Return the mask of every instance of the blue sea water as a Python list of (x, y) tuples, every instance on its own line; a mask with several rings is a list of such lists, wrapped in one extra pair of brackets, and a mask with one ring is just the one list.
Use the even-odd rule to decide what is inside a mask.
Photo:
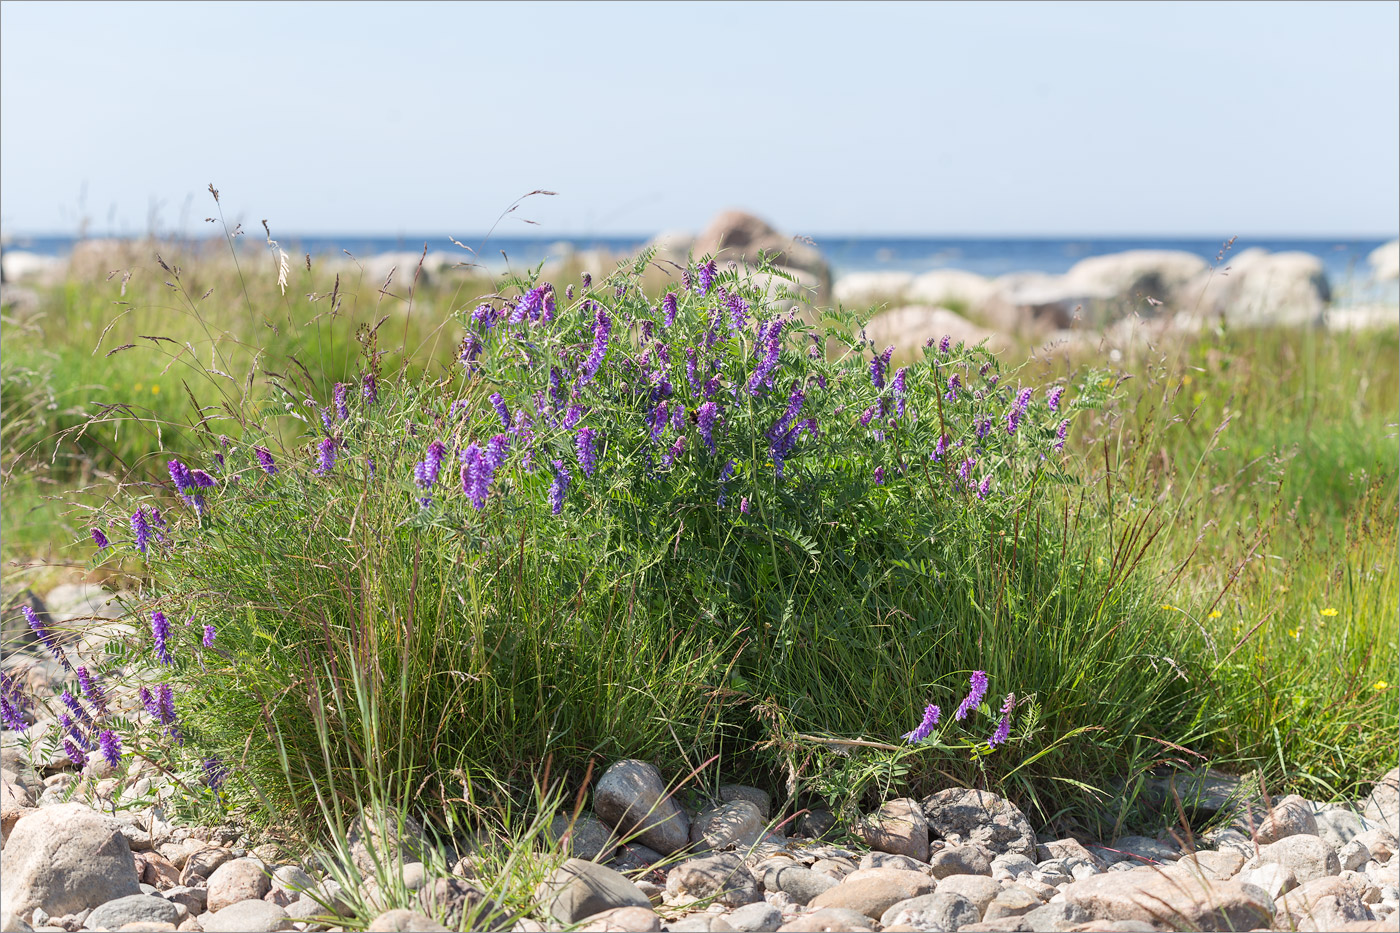
[[(850, 272), (891, 271), (918, 273), (939, 269), (959, 269), (991, 277), (1013, 272), (1062, 273), (1083, 258), (1138, 249), (1182, 250), (1227, 267), (1231, 255), (1255, 246), (1272, 252), (1303, 251), (1322, 259), (1333, 290), (1360, 299), (1369, 290), (1367, 255), (1387, 240), (1372, 238), (1238, 238), (1222, 256), (1226, 238), (1130, 237), (862, 237), (816, 237), (816, 244), (830, 262), (837, 277)], [(461, 238), (479, 254), (477, 261), (494, 268), (509, 264), (516, 268), (530, 267), (562, 252), (562, 243), (575, 250), (601, 250), (622, 254), (639, 248), (648, 239), (647, 235), (623, 236)], [(386, 252), (432, 250), (459, 251), (444, 235), (342, 235), (284, 236), (280, 241), (291, 253), (340, 254), (344, 250), (359, 258)], [(70, 236), (12, 237), (6, 247), (51, 255), (66, 255), (76, 240)]]

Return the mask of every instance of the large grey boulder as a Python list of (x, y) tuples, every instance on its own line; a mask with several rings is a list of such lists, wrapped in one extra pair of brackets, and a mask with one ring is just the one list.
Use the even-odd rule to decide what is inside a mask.
[(1333, 294), (1319, 257), (1301, 252), (1272, 253), (1253, 247), (1226, 259), (1221, 268), (1205, 271), (1183, 287), (1179, 303), (1191, 320), (1224, 319), (1228, 325), (1239, 327), (1311, 325), (1318, 326), (1324, 323), (1326, 308)]
[(84, 923), (86, 927), (97, 930), (105, 929), (116, 930), (130, 923), (150, 922), (179, 923), (180, 912), (176, 905), (166, 898), (145, 894), (127, 896), (110, 901), (93, 910)]
[(898, 798), (886, 802), (874, 813), (869, 815), (855, 826), (854, 834), (876, 851), (905, 856), (927, 864), (929, 857), (929, 826), (919, 801), (909, 798)]
[(859, 310), (872, 306), (901, 300), (914, 283), (913, 273), (894, 271), (863, 271), (845, 274), (835, 281), (833, 288), (833, 297), (838, 304)]
[(293, 921), (282, 907), (264, 900), (245, 900), (226, 906), (221, 910), (201, 915), (198, 921), (205, 933), (270, 933), (274, 931), (291, 930)]
[(1378, 281), (1387, 281), (1400, 279), (1400, 240), (1393, 240), (1373, 250), (1368, 256), (1368, 263), (1372, 271), (1372, 277)]
[(569, 859), (539, 885), (535, 893), (536, 899), (547, 913), (561, 923), (571, 924), (603, 911), (625, 906), (652, 907), (647, 896), (623, 875), (602, 865), (578, 859)]
[(568, 814), (557, 814), (552, 818), (548, 832), (550, 838), (565, 845), (569, 856), (594, 861), (611, 857), (618, 845), (618, 839), (611, 829), (586, 811), (573, 820)]
[(737, 854), (727, 853), (687, 860), (672, 868), (668, 874), (665, 892), (665, 902), (674, 906), (687, 906), (698, 901), (711, 899), (730, 907), (736, 907), (762, 900), (762, 891), (756, 879)]
[(1265, 892), (1254, 886), (1235, 881), (1206, 882), (1198, 878), (1187, 879), (1173, 876), (1149, 866), (1121, 872), (1112, 871), (1070, 883), (1062, 888), (1065, 902), (1085, 910), (1093, 919), (1115, 921), (1141, 921), (1179, 929), (1238, 930), (1267, 926), (1272, 918), (1272, 902)]
[(887, 908), (880, 917), (881, 927), (903, 926), (923, 930), (956, 930), (980, 920), (982, 911), (969, 899), (959, 892), (939, 890), (898, 902)]
[(911, 302), (957, 308), (974, 311), (982, 307), (997, 289), (993, 281), (975, 273), (954, 269), (942, 269), (925, 273), (915, 278), (905, 291), (906, 298)]
[(719, 213), (696, 238), (691, 247), (696, 258), (711, 254), (721, 263), (732, 261), (752, 266), (757, 263), (760, 253), (766, 255), (773, 265), (807, 274), (815, 279), (819, 300), (825, 300), (831, 293), (831, 274), (829, 265), (816, 247), (790, 235), (781, 233), (765, 221), (751, 214), (736, 209)]
[(237, 858), (221, 864), (208, 876), (207, 887), (208, 893), (207, 910), (216, 912), (232, 904), (242, 901), (260, 899), (267, 894), (271, 886), (270, 872), (260, 860), (253, 858)]
[(757, 805), (747, 800), (733, 800), (698, 815), (690, 827), (690, 841), (698, 847), (719, 850), (736, 847), (749, 849), (762, 837), (764, 829), (764, 817)]
[(1100, 321), (1120, 317), (1129, 311), (1150, 317), (1156, 307), (1149, 298), (1166, 305), (1177, 305), (1184, 288), (1208, 268), (1208, 262), (1193, 253), (1169, 250), (1133, 250), (1082, 259), (1070, 268), (1064, 276), (1068, 291), (1085, 297), (1092, 305), (1093, 317)]
[(0, 901), (4, 901), (0, 924), (8, 928), (8, 919), (29, 917), (37, 907), (56, 917), (77, 913), (141, 891), (132, 852), (116, 821), (76, 802), (35, 809), (17, 822), (0, 854)]
[(877, 869), (862, 870), (853, 874), (834, 887), (819, 895), (809, 903), (813, 909), (842, 908), (853, 910), (877, 920), (894, 904), (934, 892), (936, 882), (929, 876), (919, 872), (896, 869)]
[(989, 792), (967, 788), (949, 788), (924, 798), (922, 805), (931, 833), (953, 845), (979, 845), (993, 857), (1006, 853), (1018, 854), (1034, 860), (1036, 853), (1036, 838), (1028, 819), (1017, 807), (1005, 799)]
[(1307, 834), (1296, 834), (1262, 846), (1256, 857), (1245, 864), (1246, 870), (1269, 864), (1277, 864), (1291, 870), (1300, 885), (1318, 878), (1338, 875), (1342, 870), (1337, 852), (1319, 836)]
[(636, 760), (622, 760), (609, 767), (599, 779), (594, 792), (594, 808), (600, 820), (618, 830), (620, 836), (635, 836), (637, 841), (665, 855), (671, 854), (688, 845), (690, 824), (688, 816), (670, 796), (658, 770), (648, 762)]
[(1362, 814), (1367, 819), (1378, 823), (1393, 834), (1400, 835), (1400, 767), (1389, 771), (1376, 783), (1363, 805)]

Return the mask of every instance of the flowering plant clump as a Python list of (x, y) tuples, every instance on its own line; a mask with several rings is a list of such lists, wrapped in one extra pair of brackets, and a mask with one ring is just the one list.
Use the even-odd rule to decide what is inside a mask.
[[(835, 313), (816, 324), (798, 312), (771, 267), (750, 274), (705, 258), (655, 298), (641, 288), (648, 255), (606, 279), (563, 287), (528, 277), (456, 315), (463, 334), (452, 372), (424, 379), (382, 377), (373, 353), (358, 381), (332, 384), (295, 440), (266, 420), (249, 419), (246, 437), (169, 460), (172, 519), (150, 502), (132, 504), (129, 535), (94, 536), (100, 561), (135, 554), (146, 560), (158, 604), (149, 607), (151, 655), (161, 682), (141, 699), (163, 741), (196, 743), (223, 783), (242, 764), (268, 777), (289, 734), (315, 734), (334, 720), (351, 731), (345, 694), (352, 669), (374, 679), (375, 696), (422, 722), (394, 738), (413, 762), (445, 772), (478, 754), (496, 768), (555, 751), (566, 717), (569, 754), (604, 746), (653, 755), (676, 717), (696, 716), (694, 742), (733, 729), (711, 709), (715, 686), (728, 680), (788, 698), (797, 721), (843, 732), (889, 729), (907, 709), (871, 706), (870, 689), (910, 697), (957, 666), (950, 636), (974, 637), (962, 623), (971, 574), (1053, 561), (1053, 549), (1021, 550), (1008, 561), (970, 559), (979, 548), (1005, 548), (1043, 484), (1073, 483), (1062, 452), (1074, 414), (1103, 401), (1106, 381), (1098, 374), (1038, 394), (984, 349), (942, 338), (905, 353), (871, 344), (852, 318)], [(819, 709), (802, 699), (808, 688), (788, 677), (842, 684), (850, 700)], [(951, 720), (959, 723), (983, 702), (988, 676), (981, 674)], [(940, 720), (931, 705), (909, 741), (927, 740)], [(880, 670), (880, 681), (858, 688), (849, 670)], [(632, 684), (603, 700), (595, 692), (621, 678)], [(994, 574), (971, 584), (972, 592), (1000, 586)], [(483, 737), (506, 733), (513, 756)], [(656, 737), (619, 723), (656, 722)], [(102, 755), (121, 749), (97, 738)], [(897, 664), (894, 654), (926, 645)]]

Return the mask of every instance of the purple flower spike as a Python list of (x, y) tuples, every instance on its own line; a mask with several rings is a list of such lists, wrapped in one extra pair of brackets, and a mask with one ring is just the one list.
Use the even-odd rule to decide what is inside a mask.
[(985, 499), (989, 493), (991, 484), (991, 477), (990, 475), (983, 478), (978, 487), (977, 493), (978, 499)]
[(225, 781), (228, 775), (228, 769), (217, 756), (203, 759), (202, 765), (205, 775), (206, 784), (217, 793)]
[(750, 510), (748, 497), (741, 497), (740, 509), (741, 513), (747, 515)]
[(940, 709), (936, 704), (927, 706), (920, 724), (912, 731), (900, 737), (909, 743), (916, 744), (922, 742), (930, 736), (940, 717)]
[(558, 515), (562, 511), (564, 499), (571, 481), (571, 475), (562, 460), (553, 460), (553, 466), (554, 478), (549, 490), (549, 498), (552, 514)]
[(1028, 405), (1032, 396), (1033, 392), (1032, 388), (1027, 387), (1021, 389), (1018, 393), (1016, 401), (1016, 408), (1023, 412)]
[(213, 488), (217, 483), (213, 476), (206, 471), (201, 469), (190, 470), (190, 476), (197, 488)]
[(991, 748), (996, 748), (1008, 740), (1010, 732), (1010, 717), (1015, 705), (1015, 693), (1007, 694), (1000, 712), (1000, 720), (992, 736), (988, 739), (988, 743)]
[(492, 472), (501, 468), (504, 464), (510, 448), (509, 438), (504, 434), (496, 434), (488, 442), (485, 455), (486, 461)]
[(678, 312), (678, 301), (677, 297), (674, 293), (668, 292), (663, 298), (662, 303), (662, 307), (664, 315), (664, 326), (668, 328), (673, 325)]
[(206, 623), (203, 628), (202, 646), (207, 649), (213, 647), (216, 636), (216, 628), (212, 625)]
[(585, 361), (580, 376), (579, 384), (586, 384), (591, 381), (600, 368), (608, 350), (612, 323), (603, 308), (599, 306), (596, 312), (594, 326), (594, 344), (589, 356)]
[(138, 695), (147, 713), (153, 718), (159, 719), (160, 713), (160, 708), (156, 699), (147, 687), (142, 686), (138, 688)]
[(173, 658), (169, 650), (167, 642), (170, 632), (170, 625), (164, 613), (158, 610), (152, 612), (151, 621), (153, 639), (157, 656), (164, 665), (173, 666)]
[(1008, 413), (1007, 418), (1006, 431), (1008, 435), (1014, 435), (1017, 431), (1023, 410), (1021, 407), (1013, 407)]
[(65, 655), (55, 641), (52, 635), (44, 626), (32, 608), (27, 603), (21, 606), (21, 611), (27, 623), (36, 636), (62, 665), (66, 669), (71, 669)]
[(337, 442), (334, 437), (326, 437), (318, 444), (318, 467), (312, 472), (316, 475), (327, 475), (333, 471), (336, 459)]
[(885, 376), (894, 350), (892, 344), (881, 354), (874, 357), (870, 364), (870, 374), (872, 385), (878, 390), (884, 390), (886, 382)]
[(117, 735), (111, 730), (104, 730), (99, 734), (98, 743), (103, 757), (110, 767), (117, 768), (122, 755), (121, 743)]
[(986, 693), (988, 686), (987, 674), (983, 671), (978, 670), (973, 672), (970, 678), (970, 691), (960, 704), (954, 714), (954, 720), (963, 721), (969, 713), (980, 705)]
[(460, 474), (464, 493), (478, 511), (484, 508), (489, 490), (491, 468), (476, 442), (472, 442), (462, 453), (460, 457), (462, 463)]
[(883, 467), (876, 467), (873, 473), (873, 479), (876, 485), (883, 485), (885, 476), (885, 473)]
[(186, 466), (177, 459), (173, 459), (168, 462), (169, 473), (178, 492), (183, 495), (192, 491), (195, 487), (195, 482)]
[(418, 486), (424, 490), (431, 489), (437, 481), (442, 461), (447, 452), (445, 444), (439, 440), (435, 440), (429, 445), (424, 460), (415, 465), (415, 480)]
[(342, 421), (348, 420), (349, 414), (346, 398), (348, 387), (347, 383), (335, 383), (333, 391), (333, 403), (337, 418)]
[(1050, 410), (1054, 411), (1058, 410), (1061, 398), (1065, 390), (1063, 386), (1053, 386), (1047, 393), (1047, 404)]
[(76, 672), (82, 693), (87, 696), (99, 713), (106, 715), (107, 707), (105, 694), (100, 684), (83, 666), (78, 666)]
[(99, 527), (93, 526), (91, 530), (92, 539), (100, 552), (110, 546), (110, 542), (106, 535)]
[(717, 273), (717, 263), (712, 259), (698, 267), (697, 290), (701, 295), (707, 295), (711, 288)]
[(503, 398), (499, 392), (493, 392), (488, 398), (488, 400), (498, 415), (502, 422), (502, 426), (508, 428), (510, 425), (510, 414), (505, 403)]
[(713, 436), (719, 414), (719, 409), (717, 403), (713, 401), (708, 401), (701, 405), (697, 411), (697, 424), (703, 441), (712, 456), (717, 454), (717, 449)]
[(87, 760), (87, 756), (79, 746), (70, 739), (65, 739), (63, 747), (66, 754), (75, 767), (80, 769), (86, 766)]
[(596, 431), (591, 428), (583, 428), (578, 431), (575, 441), (577, 454), (580, 467), (586, 477), (593, 477), (597, 465), (596, 438)]
[(366, 372), (362, 379), (361, 393), (363, 399), (367, 405), (372, 405), (377, 401), (378, 393), (377, 378), (373, 372)]
[(951, 336), (945, 334), (939, 342), (939, 352), (946, 355), (949, 351), (951, 342)]
[(1063, 451), (1071, 421), (1064, 419), (1058, 427), (1056, 433), (1056, 440), (1052, 448), (1058, 452)]
[(278, 471), (275, 461), (268, 449), (260, 446), (254, 446), (254, 452), (259, 465), (267, 475), (275, 475)]

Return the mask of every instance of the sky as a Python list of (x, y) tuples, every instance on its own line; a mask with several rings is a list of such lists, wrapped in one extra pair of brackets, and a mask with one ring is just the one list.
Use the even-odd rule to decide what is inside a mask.
[(227, 216), (287, 233), (483, 233), (519, 196), (538, 188), (558, 193), (527, 199), (496, 228), (500, 235), (571, 236), (701, 228), (719, 209), (747, 208), (791, 233), (814, 235), (1395, 235), (1400, 225), (1400, 3), (588, 3), (107, 3), (7, 2), (0, 4), (0, 229), (7, 233), (200, 233), (214, 206), (206, 185), (218, 186)]

